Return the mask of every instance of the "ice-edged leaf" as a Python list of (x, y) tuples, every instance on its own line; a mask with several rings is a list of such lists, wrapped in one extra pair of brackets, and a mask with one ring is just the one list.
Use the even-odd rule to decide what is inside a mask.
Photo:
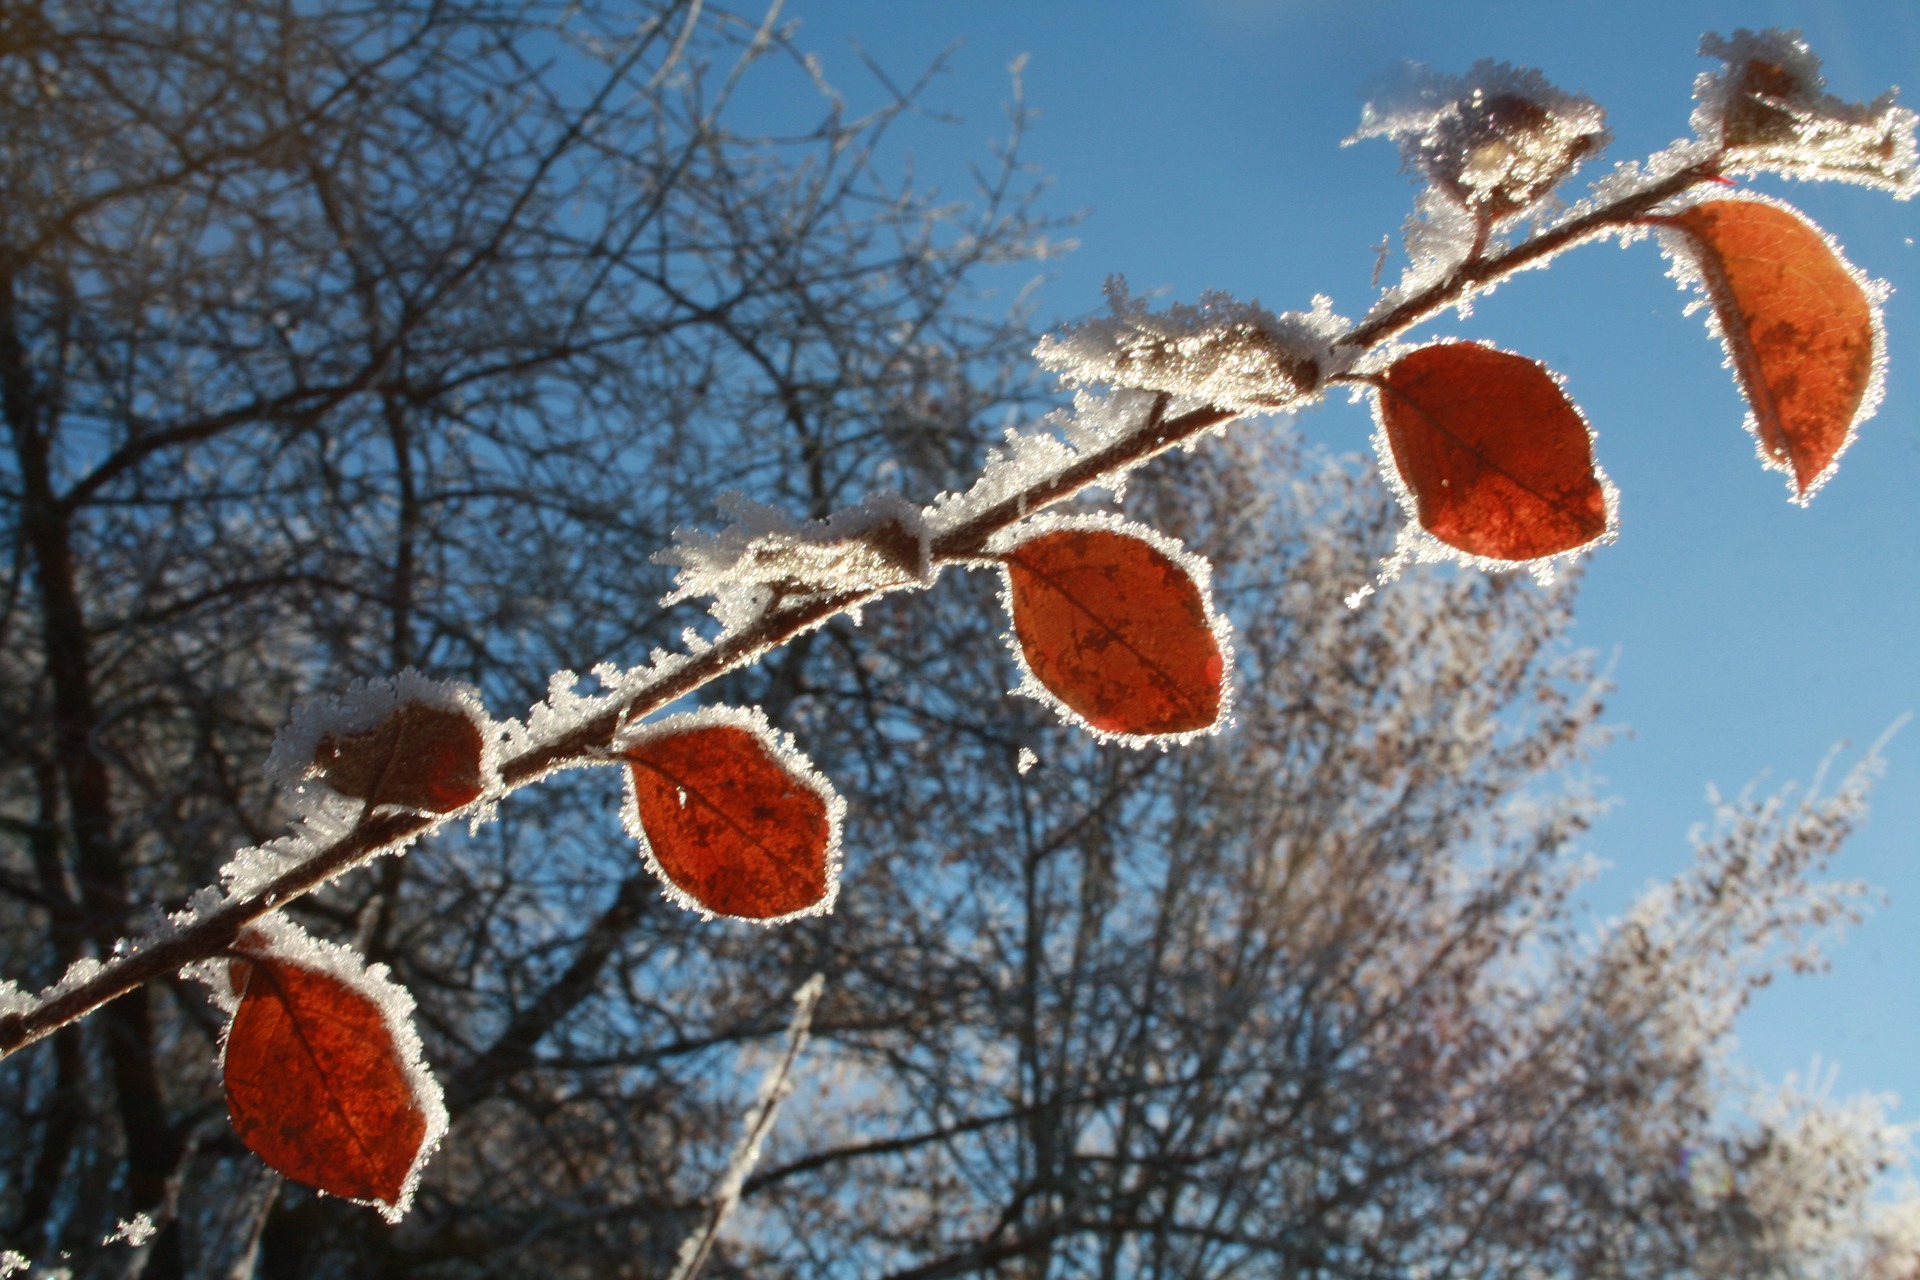
[(269, 915), (243, 933), (226, 976), (239, 1000), (222, 1048), (221, 1065), (230, 1117), (241, 1142), (284, 1176), (332, 1195), (376, 1206), (390, 1222), (406, 1214), (423, 1166), (447, 1130), (447, 1117), (439, 1086), (427, 1069), (412, 1021), (413, 1001), (381, 965), (367, 966), (350, 948), (315, 940), (285, 919)]
[(776, 731), (758, 708), (711, 707), (640, 726), (615, 745), (615, 754), (627, 767), (626, 826), (641, 843), (643, 857), (676, 902), (708, 916), (723, 916), (769, 924), (830, 912), (838, 890), (843, 801), (786, 736)]
[(1823, 232), (1791, 206), (1756, 196), (1705, 201), (1659, 217), (1663, 244), (1682, 283), (1696, 283), (1712, 304), (1712, 320), (1750, 408), (1746, 422), (1764, 466), (1786, 473), (1795, 502), (1805, 503), (1830, 477), (1861, 422), (1872, 414), (1880, 399), (1885, 346), (1878, 305), (1885, 291), (1851, 266)]
[(463, 683), (434, 681), (409, 668), (391, 679), (361, 682), (341, 695), (323, 696), (301, 707), (278, 737), (268, 763), (270, 776), (308, 792), (316, 782), (354, 806), (391, 806), (444, 815), (466, 808), (497, 787), (497, 729), (486, 713), (477, 690)]
[(1003, 574), (1015, 653), (1027, 677), (1020, 691), (1037, 696), (1101, 737), (1134, 745), (1186, 739), (1215, 731), (1227, 716), (1231, 648), (1226, 620), (1211, 608), (1208, 565), (1173, 540), (1143, 526), (1106, 516), (1035, 517), (1000, 536), (988, 547)]
[(1399, 356), (1374, 379), (1377, 451), (1389, 481), (1420, 529), (1458, 558), (1489, 567), (1515, 567), (1573, 553), (1613, 536), (1617, 499), (1594, 460), (1590, 427), (1556, 380), (1539, 362), (1479, 343), (1454, 341), (1420, 347)]

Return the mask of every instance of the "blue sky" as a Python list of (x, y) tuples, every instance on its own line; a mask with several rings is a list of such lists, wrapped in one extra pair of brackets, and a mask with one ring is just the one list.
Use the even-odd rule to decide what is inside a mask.
[[(1212, 288), (1288, 310), (1326, 292), (1344, 315), (1364, 312), (1380, 237), (1397, 232), (1414, 191), (1386, 142), (1341, 148), (1367, 98), (1408, 58), (1457, 72), (1483, 56), (1532, 65), (1608, 107), (1614, 160), (1641, 156), (1686, 133), (1701, 32), (1797, 26), (1824, 60), (1831, 91), (1854, 101), (1906, 80), (1908, 105), (1920, 106), (1920, 5), (1911, 0), (1750, 0), (1746, 3), (1607, 3), (1231, 0), (791, 0), (786, 11), (837, 83), (861, 80), (853, 39), (896, 74), (909, 74), (956, 40), (963, 42), (927, 102), (961, 123), (907, 130), (921, 173), (963, 187), (956, 164), (1002, 131), (1010, 61), (1024, 53), (1027, 102), (1039, 112), (1025, 155), (1054, 179), (1051, 208), (1088, 214), (1038, 299), (1042, 316), (1068, 318), (1098, 310), (1103, 277), (1123, 272), (1135, 290), (1187, 301)], [(1710, 817), (1704, 790), (1809, 779), (1837, 746), (1837, 771), (1920, 701), (1920, 567), (1920, 206), (1856, 187), (1759, 182), (1822, 222), (1866, 273), (1891, 282), (1888, 396), (1829, 485), (1806, 510), (1788, 504), (1782, 479), (1756, 463), (1730, 374), (1651, 245), (1588, 247), (1427, 331), (1486, 340), (1543, 360), (1560, 373), (1599, 433), (1599, 458), (1622, 492), (1620, 541), (1590, 557), (1575, 639), (1612, 660), (1617, 687), (1608, 719), (1632, 732), (1594, 762), (1600, 790), (1616, 803), (1587, 846), (1614, 866), (1593, 889), (1594, 911), (1615, 912), (1644, 884), (1686, 865), (1688, 828)], [(1784, 980), (1761, 995), (1742, 1023), (1741, 1061), (1766, 1078), (1837, 1062), (1839, 1092), (1893, 1090), (1905, 1098), (1898, 1117), (1920, 1121), (1920, 724), (1895, 738), (1870, 822), (1834, 870), (1881, 886), (1892, 898), (1836, 950), (1830, 974)], [(1363, 448), (1371, 426), (1364, 408), (1335, 402), (1302, 417), (1303, 431), (1338, 448)]]

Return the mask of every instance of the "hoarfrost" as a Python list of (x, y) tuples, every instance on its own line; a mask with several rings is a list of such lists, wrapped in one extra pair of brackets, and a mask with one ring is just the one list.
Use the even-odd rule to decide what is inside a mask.
[(1586, 158), (1602, 149), (1609, 138), (1602, 109), (1589, 98), (1558, 89), (1536, 70), (1483, 59), (1458, 78), (1409, 63), (1404, 86), (1389, 99), (1366, 104), (1360, 128), (1346, 142), (1381, 136), (1398, 142), (1405, 167), (1418, 172), (1484, 227), (1531, 209)]
[[(370, 964), (350, 947), (317, 939), (276, 911), (249, 923), (236, 948), (239, 954), (278, 960), (298, 968), (331, 976), (373, 1003), (379, 1010), (411, 1089), (412, 1097), (426, 1124), (420, 1147), (395, 1202), (369, 1201), (389, 1223), (401, 1221), (409, 1208), (423, 1168), (445, 1136), (449, 1121), (440, 1085), (425, 1062), (423, 1045), (414, 1024), (415, 1002), (409, 991), (393, 980), (387, 964)], [(191, 975), (213, 987), (216, 1001), (230, 1010), (238, 1005), (225, 963), (214, 961), (193, 967)], [(224, 1065), (225, 1040), (220, 1051)]]
[(1023, 776), (1030, 772), (1039, 762), (1037, 754), (1030, 748), (1022, 746), (1019, 750), (1016, 763), (1016, 770), (1018, 774)]
[(673, 546), (655, 555), (656, 561), (677, 566), (674, 589), (662, 602), (669, 605), (697, 597), (713, 597), (711, 612), (727, 631), (745, 629), (776, 604), (794, 600), (928, 583), (930, 571), (927, 530), (921, 510), (897, 493), (880, 492), (823, 520), (797, 523), (779, 509), (754, 502), (735, 490), (719, 496), (718, 504), (728, 523), (713, 533), (678, 528)]
[(1711, 33), (1703, 38), (1699, 53), (1725, 61), (1724, 70), (1699, 75), (1694, 91), (1699, 104), (1691, 119), (1697, 134), (1727, 151), (1727, 172), (1777, 172), (1804, 179), (1848, 181), (1884, 190), (1904, 201), (1920, 191), (1920, 163), (1916, 163), (1916, 112), (1896, 105), (1896, 91), (1890, 89), (1869, 103), (1851, 104), (1825, 92), (1820, 60), (1796, 30), (1769, 29), (1756, 32), (1739, 28), (1730, 38)]
[(1242, 303), (1221, 292), (1204, 292), (1198, 305), (1176, 304), (1157, 314), (1131, 296), (1123, 277), (1109, 276), (1105, 289), (1112, 314), (1043, 337), (1034, 352), (1038, 364), (1059, 374), (1067, 387), (1097, 385), (1164, 392), (1239, 411), (1255, 412), (1291, 406), (1314, 394), (1337, 368), (1332, 347), (1348, 326), (1332, 312), (1329, 298), (1315, 297), (1311, 311), (1275, 315), (1255, 303)]
[(30, 1261), (22, 1254), (13, 1250), (0, 1251), (0, 1280), (4, 1280), (17, 1274), (27, 1272), (31, 1267)]
[(116, 1230), (102, 1239), (102, 1245), (111, 1245), (122, 1241), (137, 1249), (147, 1243), (159, 1230), (147, 1213), (138, 1212), (130, 1219), (117, 1219)]

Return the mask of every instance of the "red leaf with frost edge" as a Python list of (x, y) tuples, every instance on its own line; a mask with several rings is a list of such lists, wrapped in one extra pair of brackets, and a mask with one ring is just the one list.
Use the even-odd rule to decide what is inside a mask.
[(429, 1124), (381, 1006), (338, 976), (272, 956), (250, 956), (231, 970), (237, 983), (244, 973), (244, 990), (227, 1037), (222, 1062), (228, 1106), (234, 1130), (248, 1148), (284, 1176), (333, 1195), (398, 1208), (426, 1139)]
[(1021, 541), (1003, 553), (1014, 632), (1027, 667), (1037, 681), (1075, 715), (1100, 732), (1139, 737), (1188, 734), (1212, 729), (1221, 719), (1226, 658), (1202, 590), (1187, 569), (1142, 537), (1108, 528), (1067, 525)]
[(321, 736), (313, 757), (313, 772), (339, 793), (375, 804), (391, 804), (439, 814), (451, 813), (473, 802), (483, 793), (482, 766), (484, 743), (480, 728), (468, 714), (421, 702), (406, 702), (370, 729), (359, 734)]
[(826, 783), (796, 756), (782, 749), (763, 719), (752, 713), (715, 710), (668, 721), (621, 747), (629, 777), (629, 826), (642, 841), (651, 866), (693, 907), (718, 915), (768, 922), (826, 910), (836, 887), (839, 802)]
[(1420, 348), (1394, 362), (1376, 381), (1378, 412), (1393, 466), (1423, 528), (1449, 547), (1494, 561), (1523, 562), (1575, 551), (1604, 537), (1610, 528), (1609, 493), (1593, 460), (1590, 433), (1583, 417), (1541, 363), (1477, 343), (1455, 342)]
[(1750, 423), (1764, 465), (1789, 474), (1796, 500), (1804, 502), (1829, 477), (1859, 422), (1868, 417), (1880, 342), (1872, 304), (1858, 274), (1829, 244), (1816, 226), (1791, 209), (1756, 199), (1707, 201), (1657, 221), (1679, 232), (1698, 270), (1751, 412)]

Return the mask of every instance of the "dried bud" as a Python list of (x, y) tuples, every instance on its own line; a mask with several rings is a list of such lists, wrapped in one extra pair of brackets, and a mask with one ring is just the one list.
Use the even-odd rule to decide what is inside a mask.
[(1555, 88), (1535, 70), (1482, 60), (1462, 78), (1439, 76), (1420, 68), (1407, 101), (1389, 105), (1369, 104), (1357, 137), (1386, 136), (1398, 140), (1406, 163), (1487, 226), (1533, 208), (1586, 158), (1600, 150), (1608, 140), (1603, 111), (1590, 100)]
[(1820, 60), (1795, 31), (1768, 30), (1757, 33), (1741, 29), (1730, 38), (1708, 35), (1701, 44), (1702, 55), (1721, 58), (1728, 66), (1721, 72), (1701, 75), (1696, 83), (1695, 131), (1724, 149), (1729, 172), (1771, 171), (1804, 178), (1849, 181), (1888, 190), (1904, 200), (1920, 189), (1920, 166), (1916, 166), (1915, 113), (1896, 105), (1891, 89), (1868, 104), (1850, 104), (1826, 93)]

